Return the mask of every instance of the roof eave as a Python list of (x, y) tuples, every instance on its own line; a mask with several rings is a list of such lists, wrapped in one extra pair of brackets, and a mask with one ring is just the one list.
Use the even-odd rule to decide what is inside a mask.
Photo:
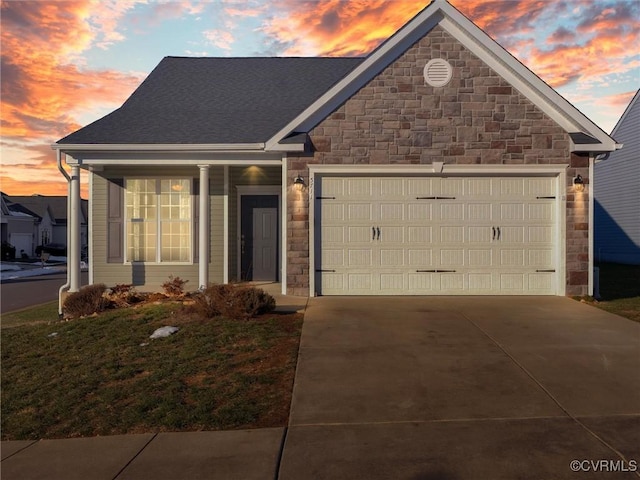
[(221, 144), (64, 144), (56, 143), (51, 145), (52, 149), (64, 152), (97, 151), (114, 151), (121, 152), (125, 151), (138, 152), (157, 152), (162, 151), (169, 152), (217, 152), (228, 151), (232, 152), (243, 151), (260, 151), (265, 149), (265, 143), (243, 143)]

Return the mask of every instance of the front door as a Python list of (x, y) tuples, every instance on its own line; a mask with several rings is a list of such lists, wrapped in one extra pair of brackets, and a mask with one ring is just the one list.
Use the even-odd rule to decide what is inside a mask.
[(277, 209), (273, 208), (257, 208), (253, 210), (253, 281), (275, 281), (277, 276), (276, 254), (277, 250)]
[(274, 195), (242, 195), (241, 200), (241, 227), (240, 250), (241, 279), (247, 281), (278, 281), (278, 197)]

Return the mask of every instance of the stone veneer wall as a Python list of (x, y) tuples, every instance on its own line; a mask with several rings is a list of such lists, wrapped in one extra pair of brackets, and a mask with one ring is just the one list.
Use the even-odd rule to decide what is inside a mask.
[[(405, 165), (430, 164), (434, 161), (443, 161), (449, 164), (527, 164), (570, 164), (567, 173), (567, 295), (582, 295), (587, 293), (588, 267), (588, 209), (587, 192), (574, 196), (571, 187), (573, 177), (579, 172), (588, 184), (588, 158), (570, 154), (570, 138), (565, 131), (442, 28), (437, 26), (312, 130), (309, 134), (313, 145), (313, 155), (288, 156), (289, 182), (299, 173), (308, 179), (308, 164), (392, 164)], [(314, 273), (309, 267), (308, 197), (295, 192), (288, 199), (288, 294), (309, 295), (309, 275)], [(423, 68), (431, 58), (445, 58), (453, 67), (453, 79), (444, 87), (434, 88), (424, 83)]]

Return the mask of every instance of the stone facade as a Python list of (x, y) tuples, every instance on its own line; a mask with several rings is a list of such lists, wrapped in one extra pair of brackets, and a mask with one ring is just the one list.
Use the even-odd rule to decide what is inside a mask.
[[(447, 164), (512, 165), (551, 164), (569, 165), (567, 176), (567, 295), (582, 295), (587, 293), (588, 254), (588, 209), (587, 192), (573, 196), (571, 186), (572, 178), (579, 172), (588, 184), (588, 158), (570, 154), (570, 138), (565, 131), (476, 56), (438, 25), (392, 63), (311, 131), (312, 155), (288, 156), (289, 179), (299, 174), (308, 177), (308, 164), (416, 165), (442, 161)], [(288, 294), (309, 295), (309, 235), (308, 198), (297, 197), (295, 193), (288, 198), (288, 251), (287, 266)], [(423, 74), (424, 65), (432, 58), (444, 58), (453, 66), (452, 80), (444, 87), (432, 87), (426, 84)]]

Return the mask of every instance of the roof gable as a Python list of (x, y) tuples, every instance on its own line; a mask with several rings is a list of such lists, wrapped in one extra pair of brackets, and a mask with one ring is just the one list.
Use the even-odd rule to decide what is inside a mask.
[(492, 39), (488, 35), (445, 0), (433, 0), (431, 4), (422, 11), (372, 53), (357, 67), (266, 142), (266, 150), (280, 150), (282, 140), (295, 132), (305, 132), (310, 130), (384, 69), (412, 45), (438, 25), (444, 29), (484, 62), (570, 134), (573, 143), (572, 151), (604, 152), (620, 148), (612, 138)]

